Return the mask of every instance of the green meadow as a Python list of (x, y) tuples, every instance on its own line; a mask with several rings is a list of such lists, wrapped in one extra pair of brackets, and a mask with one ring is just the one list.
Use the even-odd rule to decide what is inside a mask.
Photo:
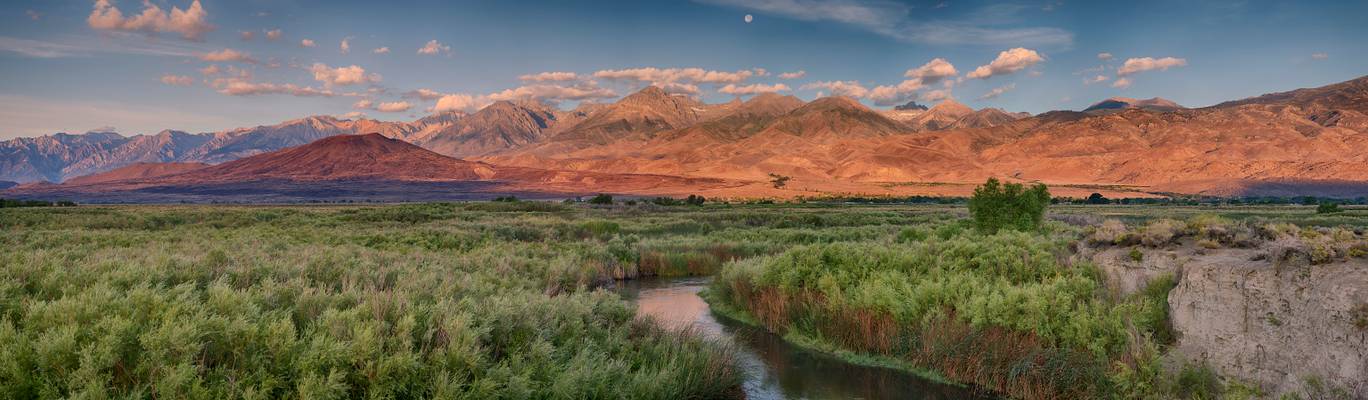
[(1202, 236), (1204, 222), (1253, 227), (1291, 223), (1303, 226), (1368, 226), (1368, 211), (1356, 209), (1318, 216), (1314, 206), (1056, 206), (1037, 229), (977, 230), (965, 206), (804, 204), (744, 205), (570, 204), (503, 200), (499, 202), (353, 206), (95, 206), (0, 208), (0, 398), (264, 398), (692, 399), (739, 398), (744, 375), (734, 348), (691, 331), (668, 330), (643, 317), (611, 290), (617, 281), (656, 276), (715, 276), (707, 295), (710, 302), (785, 338), (834, 353), (856, 354), (1019, 398), (1141, 398), (1157, 393), (1188, 393), (1207, 383), (1198, 369), (1178, 375), (1162, 372), (1157, 356), (1172, 340), (1165, 300), (1172, 281), (1124, 297), (1108, 292), (1095, 265), (1067, 261), (1071, 246), (1095, 236), (1104, 219), (1125, 220), (1141, 241), (1146, 224), (1169, 218), (1180, 222), (1174, 229)]

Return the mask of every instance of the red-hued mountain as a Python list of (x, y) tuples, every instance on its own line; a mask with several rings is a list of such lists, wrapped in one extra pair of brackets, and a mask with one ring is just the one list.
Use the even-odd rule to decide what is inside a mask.
[(206, 167), (210, 164), (198, 163), (137, 163), (131, 165), (100, 173), (69, 179), (64, 183), (76, 185), (86, 185), (117, 181), (154, 178), (164, 176), (178, 174)]
[(361, 135), (347, 135), (328, 137), (305, 145), (257, 155), (171, 177), (178, 181), (215, 182), (272, 179), (299, 181), (326, 180), (387, 180), (410, 181), (475, 180), (490, 178), (495, 173), (489, 165), (450, 158), (397, 139), (392, 139), (377, 133)]
[(140, 164), (98, 175), (75, 179), (63, 184), (29, 184), (5, 192), (27, 198), (73, 198), (85, 201), (154, 202), (178, 201), (302, 201), (321, 199), (357, 199), (391, 201), (486, 198), (508, 193), (524, 194), (535, 197), (593, 194), (597, 192), (663, 194), (673, 195), (736, 187), (744, 184), (720, 180), (634, 174), (613, 174), (583, 171), (561, 171), (516, 167), (499, 167), (447, 157), (400, 140), (374, 133), (362, 135), (343, 135), (324, 138), (308, 144), (253, 156), (213, 166), (191, 166), (183, 164)]
[(442, 154), (455, 157), (478, 156), (542, 141), (546, 138), (548, 129), (557, 123), (558, 117), (552, 108), (538, 103), (498, 101), (470, 115), (455, 119), (437, 129), (423, 130), (407, 137), (414, 143)]
[[(468, 159), (463, 161), (376, 137), (327, 140), (296, 149), (144, 181), (168, 182), (173, 178), (222, 183), (255, 179), (307, 181), (496, 182), (506, 188), (563, 182), (585, 191), (614, 187), (629, 193), (650, 186), (642, 175), (665, 182), (741, 182), (749, 186), (726, 193), (737, 197), (834, 193), (899, 194), (930, 192), (955, 195), (991, 176), (1080, 187), (1133, 186), (1129, 191), (1229, 194), (1293, 193), (1316, 194), (1368, 194), (1357, 182), (1368, 182), (1368, 82), (1368, 77), (1317, 88), (1303, 89), (1191, 109), (1163, 99), (1111, 99), (1088, 112), (1054, 111), (1031, 116), (989, 108), (975, 110), (949, 99), (931, 108), (875, 111), (849, 98), (829, 97), (806, 103), (791, 96), (764, 94), (720, 104), (706, 104), (650, 86), (611, 104), (583, 104), (569, 112), (530, 102), (499, 102), (471, 114), (444, 112), (408, 123), (312, 117), (276, 125), (208, 134), (163, 133), (129, 138), (109, 132), (0, 141), (0, 179), (24, 181), (67, 177), (78, 171), (100, 171), (145, 161), (227, 161), (364, 129)], [(763, 189), (771, 172), (794, 177), (785, 190)]]

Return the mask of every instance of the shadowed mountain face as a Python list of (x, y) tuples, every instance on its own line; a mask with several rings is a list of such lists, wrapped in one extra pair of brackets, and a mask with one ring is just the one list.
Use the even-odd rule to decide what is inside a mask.
[[(722, 104), (705, 104), (650, 87), (610, 104), (584, 104), (570, 112), (528, 102), (497, 102), (473, 114), (445, 112), (407, 123), (312, 117), (276, 125), (205, 134), (166, 131), (156, 135), (125, 137), (110, 132), (25, 138), (0, 143), (0, 179), (19, 181), (53, 180), (145, 162), (231, 162), (158, 177), (210, 182), (256, 179), (312, 180), (487, 181), (517, 176), (520, 182), (541, 182), (554, 174), (595, 188), (624, 175), (666, 177), (682, 182), (694, 179), (763, 183), (771, 172), (792, 176), (809, 191), (879, 192), (890, 182), (973, 182), (992, 176), (1057, 183), (1140, 185), (1167, 192), (1232, 194), (1299, 191), (1353, 195), (1357, 182), (1368, 182), (1368, 115), (1368, 77), (1329, 86), (1268, 95), (1191, 110), (1166, 100), (1107, 99), (1084, 112), (1058, 111), (1029, 116), (992, 109), (974, 110), (950, 99), (928, 109), (874, 111), (847, 97), (828, 97), (805, 103), (792, 96), (766, 94)], [(113, 175), (146, 178), (155, 175), (145, 166)], [(312, 142), (307, 153), (292, 149), (252, 158), (257, 154)], [(373, 135), (314, 140), (363, 132), (377, 132)]]

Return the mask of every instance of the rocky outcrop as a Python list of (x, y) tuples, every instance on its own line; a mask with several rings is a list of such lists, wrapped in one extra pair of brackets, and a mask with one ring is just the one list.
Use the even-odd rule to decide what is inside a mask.
[(1260, 383), (1270, 394), (1299, 390), (1307, 378), (1318, 378), (1331, 385), (1347, 389), (1356, 398), (1368, 398), (1368, 264), (1359, 259), (1315, 266), (1294, 264), (1280, 267), (1269, 261), (1241, 261), (1237, 257), (1198, 257), (1182, 266), (1178, 284), (1169, 297), (1173, 327), (1180, 334), (1176, 352), (1191, 360), (1206, 362), (1222, 374)]
[(1169, 355), (1191, 362), (1208, 364), (1223, 376), (1258, 385), (1275, 399), (1281, 393), (1302, 392), (1308, 379), (1318, 379), (1331, 387), (1347, 390), (1354, 398), (1368, 398), (1368, 261), (1362, 258), (1340, 259), (1329, 263), (1312, 265), (1306, 254), (1273, 257), (1275, 244), (1266, 244), (1261, 248), (1235, 248), (1203, 249), (1189, 241), (1159, 248), (1119, 246), (1081, 247), (1078, 256), (1093, 262), (1105, 276), (1108, 288), (1121, 295), (1134, 293), (1159, 276), (1173, 274), (1178, 284), (1169, 294), (1170, 318), (1178, 340)]

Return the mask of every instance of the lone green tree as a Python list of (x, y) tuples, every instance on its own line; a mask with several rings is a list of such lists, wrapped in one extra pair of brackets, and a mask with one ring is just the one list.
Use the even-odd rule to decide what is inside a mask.
[(1324, 202), (1319, 204), (1315, 213), (1322, 214), (1338, 213), (1344, 210), (1340, 208), (1338, 203), (1330, 202)]
[(1039, 229), (1044, 219), (1045, 210), (1050, 203), (1051, 197), (1046, 186), (1042, 184), (1037, 184), (1028, 189), (1017, 183), (1003, 183), (995, 178), (989, 178), (983, 185), (976, 188), (968, 203), (974, 226), (982, 232), (991, 234), (1003, 229), (1026, 231)]
[(589, 204), (602, 205), (610, 205), (614, 204), (613, 196), (606, 194), (599, 194), (591, 198), (588, 202)]

